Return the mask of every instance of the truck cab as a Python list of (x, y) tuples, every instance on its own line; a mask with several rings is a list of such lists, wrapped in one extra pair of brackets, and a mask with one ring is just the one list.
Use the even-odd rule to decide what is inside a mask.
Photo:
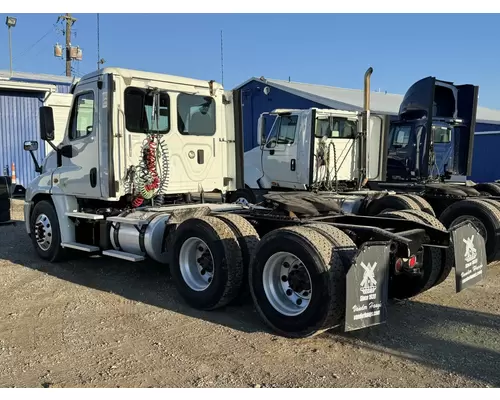
[(478, 87), (471, 85), (455, 85), (450, 82), (441, 81), (433, 77), (427, 77), (413, 84), (408, 90), (401, 104), (398, 117), (392, 121), (387, 145), (388, 150), (387, 175), (388, 181), (400, 181), (455, 180), (464, 180), (470, 175), (478, 93)]
[[(333, 188), (340, 182), (349, 186), (355, 185), (360, 176), (359, 151), (359, 135), (362, 130), (362, 112), (311, 108), (303, 110), (289, 109), (278, 109), (260, 116), (258, 146), (245, 154), (245, 184), (253, 190), (263, 189), (268, 190), (304, 190), (324, 188)], [(367, 147), (367, 177), (372, 180), (381, 180), (384, 175), (384, 138), (389, 121), (387, 117), (371, 114), (369, 128), (366, 139)], [(266, 136), (267, 124), (271, 126)]]
[(459, 131), (456, 131), (454, 124), (435, 120), (432, 124), (430, 136), (426, 132), (426, 124), (419, 121), (398, 121), (391, 124), (388, 142), (388, 180), (404, 180), (408, 181), (415, 180), (419, 177), (424, 160), (426, 139), (430, 138), (431, 158), (429, 168), (429, 175), (430, 179), (441, 177), (445, 178), (465, 176), (465, 170), (455, 163), (456, 151), (459, 147)]
[[(227, 116), (234, 117), (222, 99), (232, 95), (216, 83), (173, 76), (118, 68), (106, 68), (84, 76), (73, 88), (73, 96), (70, 114), (63, 140), (43, 162), (40, 176), (33, 183), (27, 198), (34, 197), (33, 189), (43, 193), (57, 194), (108, 201), (116, 201), (127, 194), (133, 185), (137, 190), (136, 195), (148, 201), (153, 194), (166, 196), (181, 193), (192, 193), (222, 191), (234, 184), (235, 167), (234, 154), (234, 131), (226, 128)], [(48, 134), (47, 140), (51, 143), (54, 125), (51, 107), (42, 107), (41, 117)], [(144, 161), (143, 152), (150, 150), (150, 157)]]

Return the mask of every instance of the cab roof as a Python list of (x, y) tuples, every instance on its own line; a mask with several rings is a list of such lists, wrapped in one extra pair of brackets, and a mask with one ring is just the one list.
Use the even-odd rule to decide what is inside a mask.
[[(167, 74), (144, 71), (115, 67), (106, 67), (92, 72), (83, 76), (79, 81), (83, 81), (100, 75), (111, 74), (120, 76), (126, 79), (137, 79), (172, 83), (188, 85), (204, 88), (209, 88), (210, 86), (208, 80), (195, 79), (179, 76)], [(213, 89), (224, 89), (220, 83), (213, 81)]]

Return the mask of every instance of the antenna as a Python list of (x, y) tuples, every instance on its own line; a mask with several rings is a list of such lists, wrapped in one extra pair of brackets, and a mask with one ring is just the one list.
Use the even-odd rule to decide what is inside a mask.
[(97, 67), (99, 71), (101, 66), (101, 65), (105, 63), (105, 60), (100, 58), (100, 17), (99, 13), (96, 14), (97, 24)]
[(221, 29), (220, 33), (220, 37), (221, 55), (221, 83), (223, 87), (224, 85), (224, 71), (223, 52), (223, 32)]
[(96, 16), (97, 18), (97, 66), (99, 70), (100, 68), (100, 34), (99, 30), (100, 26), (99, 19), (99, 14), (98, 12)]

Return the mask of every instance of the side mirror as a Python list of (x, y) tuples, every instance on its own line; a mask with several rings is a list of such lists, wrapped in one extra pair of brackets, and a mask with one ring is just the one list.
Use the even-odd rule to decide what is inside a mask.
[(38, 142), (36, 141), (25, 141), (24, 144), (24, 151), (37, 151), (38, 149)]
[(40, 110), (40, 129), (41, 139), (45, 141), (50, 141), (54, 140), (55, 134), (55, 129), (53, 113), (53, 108), (46, 106), (41, 106), (39, 112)]
[(265, 128), (266, 123), (265, 125), (266, 120), (265, 119), (264, 114), (261, 114), (258, 120), (258, 132), (257, 143), (261, 146), (264, 144), (266, 139), (265, 134), (266, 131)]

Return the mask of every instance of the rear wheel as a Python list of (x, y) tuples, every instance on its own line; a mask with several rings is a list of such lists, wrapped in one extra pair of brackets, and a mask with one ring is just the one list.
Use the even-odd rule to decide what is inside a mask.
[[(413, 297), (428, 290), (434, 286), (438, 280), (443, 270), (444, 260), (441, 249), (435, 248), (424, 247), (422, 267), (423, 270), (421, 275), (411, 276), (404, 274), (399, 275), (393, 274), (390, 281), (389, 290), (389, 298), (405, 299)], [(422, 222), (427, 223), (421, 215), (416, 215), (412, 214), (407, 211), (395, 211), (382, 214), (417, 222)], [(427, 214), (425, 218), (434, 218)], [(425, 214), (425, 213), (420, 210), (420, 213)]]
[(241, 252), (237, 239), (231, 228), (220, 219), (210, 216), (196, 218), (190, 218), (181, 223), (176, 230), (172, 243), (172, 251), (170, 267), (172, 278), (180, 294), (188, 304), (197, 309), (210, 310), (222, 307), (234, 300), (240, 291), (243, 281), (243, 264)]
[(488, 193), (489, 195), (496, 196), (500, 196), (500, 186), (494, 183), (479, 183), (474, 186), (474, 189), (481, 193)]
[[(441, 249), (442, 259), (442, 267), (441, 271), (438, 276), (437, 280), (433, 286), (436, 286), (442, 283), (449, 275), (455, 265), (454, 251), (452, 245), (447, 249)], [(421, 219), (425, 223), (437, 229), (441, 230), (446, 231), (445, 226), (437, 218), (430, 215), (423, 211), (410, 210), (406, 210), (405, 213), (413, 215)]]
[(432, 207), (429, 202), (422, 197), (417, 195), (411, 194), (405, 194), (405, 198), (406, 197), (412, 200), (419, 205), (420, 209), (425, 212), (435, 217), (436, 215)]
[(334, 251), (338, 252), (345, 266), (347, 272), (350, 267), (358, 249), (357, 249), (356, 245), (348, 235), (339, 229), (332, 225), (324, 223), (311, 223), (304, 226), (313, 229), (319, 232), (328, 239), (331, 241), (334, 246)]
[(500, 242), (498, 234), (500, 227), (500, 212), (497, 207), (481, 199), (466, 199), (454, 203), (444, 210), (440, 217), (441, 221), (448, 229), (465, 221), (470, 221), (478, 230), (485, 241), (488, 264), (489, 263), (500, 259)]
[(216, 217), (228, 225), (236, 236), (242, 254), (243, 272), (243, 278), (242, 289), (238, 297), (242, 300), (247, 299), (250, 295), (248, 283), (248, 271), (252, 256), (254, 255), (260, 240), (259, 236), (253, 225), (246, 219), (239, 214), (217, 214)]
[(321, 333), (338, 325), (343, 321), (345, 312), (346, 278), (345, 267), (339, 254), (333, 251), (332, 243), (317, 231), (306, 227), (290, 227), (275, 230), (265, 235), (259, 243), (249, 271), (250, 288), (255, 307), (265, 322), (275, 331), (287, 337), (309, 337)]
[(415, 201), (410, 198), (403, 195), (396, 194), (398, 195), (388, 195), (378, 199), (372, 201), (369, 205), (367, 209), (367, 215), (375, 216), (384, 213), (392, 211), (407, 210), (409, 209), (418, 210), (422, 209)]

